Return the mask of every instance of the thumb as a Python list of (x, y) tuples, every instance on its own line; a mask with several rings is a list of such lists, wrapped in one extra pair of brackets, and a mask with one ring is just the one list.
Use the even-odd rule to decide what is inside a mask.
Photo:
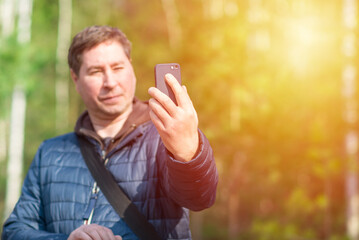
[(117, 240), (122, 240), (122, 237), (118, 235), (116, 235), (115, 238)]

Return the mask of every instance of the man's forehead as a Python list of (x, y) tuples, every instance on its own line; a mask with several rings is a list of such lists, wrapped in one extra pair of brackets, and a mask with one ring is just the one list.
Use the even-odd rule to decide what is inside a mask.
[(109, 44), (105, 42), (105, 43), (100, 44), (84, 52), (82, 56), (82, 63), (86, 65), (91, 64), (96, 64), (106, 62), (124, 62), (124, 60), (128, 58), (127, 57), (124, 52), (122, 45), (118, 43), (114, 42)]
[(117, 48), (122, 50), (123, 52), (124, 50), (123, 46), (119, 42), (111, 40), (112, 41), (106, 41), (98, 44), (88, 49), (86, 49), (84, 50), (82, 56), (90, 54), (93, 52), (98, 52), (103, 51), (109, 48)]

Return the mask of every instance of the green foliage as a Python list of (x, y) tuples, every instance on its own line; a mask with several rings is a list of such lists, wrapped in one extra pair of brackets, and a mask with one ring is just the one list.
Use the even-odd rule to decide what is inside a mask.
[[(126, 1), (104, 0), (87, 1), (73, 0), (73, 34), (92, 24), (117, 26), (125, 32), (133, 44), (132, 60), (138, 81), (136, 94), (143, 100), (148, 100), (147, 88), (154, 85), (153, 68), (157, 62), (177, 62), (181, 64), (183, 82), (187, 87), (200, 119), (200, 127), (211, 141), (220, 175), (216, 204), (206, 212), (203, 230), (203, 239), (228, 239), (228, 216), (234, 214), (239, 220), (238, 239), (276, 239), (280, 240), (319, 239), (342, 240), (346, 239), (345, 213), (346, 203), (344, 186), (346, 166), (343, 154), (343, 137), (347, 128), (342, 119), (343, 107), (341, 73), (343, 65), (341, 51), (341, 6), (340, 2), (279, 0), (260, 1), (258, 20), (250, 20), (253, 8), (249, 1), (236, 0), (228, 1), (175, 1), (181, 33), (180, 44), (172, 48), (169, 42), (169, 32), (163, 2), (136, 0)], [(58, 6), (56, 1), (36, 0), (34, 4), (32, 32), (32, 42), (25, 46), (19, 46), (14, 37), (1, 41), (0, 51), (0, 117), (6, 117), (9, 111), (13, 86), (18, 82), (25, 87), (28, 101), (26, 126), (25, 153), (26, 170), (42, 140), (56, 135), (55, 126), (55, 62), (58, 16)], [(83, 107), (71, 83), (70, 85), (70, 131)], [(236, 196), (240, 204), (237, 210), (229, 209), (228, 197), (230, 193)], [(0, 199), (4, 197), (2, 185), (4, 179), (0, 178)]]

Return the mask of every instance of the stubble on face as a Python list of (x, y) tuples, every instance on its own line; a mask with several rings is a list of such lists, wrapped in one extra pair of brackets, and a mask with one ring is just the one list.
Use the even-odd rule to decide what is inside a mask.
[(132, 103), (135, 91), (136, 78), (130, 61), (125, 54), (121, 45), (116, 42), (104, 42), (91, 49), (84, 52), (82, 57), (83, 61), (79, 73), (79, 77), (75, 80), (76, 88), (83, 100), (87, 108), (92, 119), (99, 121), (108, 121), (127, 116), (132, 110)]

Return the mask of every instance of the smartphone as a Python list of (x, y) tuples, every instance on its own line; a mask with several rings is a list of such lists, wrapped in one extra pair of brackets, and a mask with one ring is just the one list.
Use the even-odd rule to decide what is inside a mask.
[(165, 81), (165, 75), (168, 73), (172, 74), (177, 80), (181, 85), (181, 76), (180, 65), (177, 63), (165, 63), (163, 64), (159, 64), (155, 65), (155, 84), (156, 88), (157, 88), (171, 98), (173, 102), (177, 105), (177, 103), (173, 92), (171, 88)]

